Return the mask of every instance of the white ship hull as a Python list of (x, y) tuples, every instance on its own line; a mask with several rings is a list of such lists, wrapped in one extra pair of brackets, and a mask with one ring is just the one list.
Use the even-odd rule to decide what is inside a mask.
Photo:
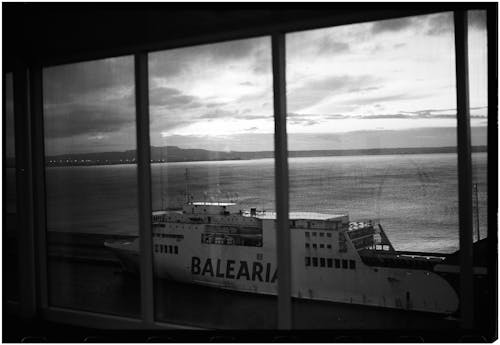
[[(359, 241), (364, 242), (370, 235), (361, 236), (354, 241), (350, 238), (354, 233), (349, 227), (347, 216), (341, 215), (302, 214), (290, 215), (291, 223), (292, 267), (292, 296), (298, 298), (447, 314), (455, 312), (458, 307), (458, 297), (452, 286), (443, 278), (430, 270), (369, 265), (365, 264), (360, 255)], [(153, 240), (155, 273), (158, 278), (245, 292), (276, 295), (278, 275), (276, 260), (276, 243), (275, 220), (272, 214), (253, 214), (237, 212), (206, 210), (208, 203), (199, 203), (205, 211), (184, 208), (184, 212), (155, 212), (154, 217)], [(138, 245), (135, 241), (128, 243), (105, 243), (118, 253), (124, 264), (130, 269), (137, 264)], [(360, 231), (368, 229), (361, 226)], [(243, 236), (240, 231), (247, 231)]]

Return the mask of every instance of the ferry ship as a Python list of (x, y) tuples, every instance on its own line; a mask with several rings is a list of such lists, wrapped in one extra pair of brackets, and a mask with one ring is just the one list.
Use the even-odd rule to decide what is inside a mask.
[[(459, 301), (456, 290), (443, 276), (453, 271), (446, 263), (446, 256), (428, 253), (406, 252), (396, 251), (381, 226), (370, 221), (362, 222), (350, 222), (347, 214), (328, 214), (309, 212), (290, 212), (289, 217), (289, 230), (291, 234), (291, 259), (292, 297), (299, 298), (445, 314), (457, 312)], [(274, 212), (241, 209), (235, 202), (190, 202), (184, 203), (182, 210), (170, 210), (154, 211), (152, 215), (152, 231), (155, 275), (159, 278), (232, 290), (254, 293), (277, 295), (278, 270), (276, 255), (276, 216)], [(139, 238), (129, 241), (107, 241), (103, 244), (115, 252), (126, 271), (138, 272), (139, 262)]]

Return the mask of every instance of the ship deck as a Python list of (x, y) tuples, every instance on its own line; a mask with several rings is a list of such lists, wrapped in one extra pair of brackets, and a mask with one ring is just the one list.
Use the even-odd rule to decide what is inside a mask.
[(399, 251), (390, 251), (367, 249), (360, 249), (358, 252), (364, 264), (371, 266), (399, 268), (418, 269), (425, 269), (432, 270), (434, 265), (444, 262), (447, 256), (446, 254), (442, 254), (421, 252)]
[[(347, 215), (343, 214), (329, 214), (313, 212), (289, 212), (289, 220), (324, 220), (322, 221), (329, 220), (338, 220)], [(276, 219), (278, 213), (270, 211), (260, 211), (262, 212), (257, 212), (255, 216), (260, 219)], [(243, 215), (246, 216), (251, 216), (250, 212), (244, 212)]]

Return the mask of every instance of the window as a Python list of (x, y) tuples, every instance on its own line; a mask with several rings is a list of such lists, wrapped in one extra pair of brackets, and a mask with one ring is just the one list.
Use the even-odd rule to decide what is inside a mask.
[(486, 11), (474, 10), (476, 11), (468, 11), (468, 18), (469, 70), (469, 87), (471, 127), (472, 163), (473, 203), (473, 235), (474, 241), (486, 238), (488, 226), (487, 212), (488, 200), (488, 145), (487, 141), (488, 137), (488, 125), (487, 121), (488, 109), (488, 99), (487, 95), (488, 89), (487, 79), (488, 73), (488, 65), (487, 56), (488, 50), (487, 41), (486, 18)]
[[(110, 256), (118, 262), (119, 258), (114, 254), (116, 249), (130, 247), (122, 240), (134, 241), (138, 234), (136, 154), (134, 63), (132, 56), (127, 56), (52, 67), (43, 69), (43, 111), (45, 147), (46, 224), (48, 246), (59, 248), (55, 255), (48, 256), (48, 284), (49, 304), (53, 306), (130, 316), (140, 316), (140, 297), (139, 284), (134, 288), (126, 283), (126, 275), (105, 264)], [(90, 257), (101, 265), (93, 264), (81, 258)], [(138, 270), (131, 261), (128, 270)], [(57, 259), (64, 254), (65, 260)]]
[[(458, 215), (456, 207), (458, 196), (456, 176), (448, 175), (448, 171), (456, 171), (456, 103), (453, 19), (452, 12), (341, 26), (286, 34), (287, 59), (288, 143), (290, 152), (308, 150), (320, 155), (329, 150), (357, 150), (366, 154), (375, 149), (394, 156), (359, 156), (298, 157), (290, 159), (290, 206), (293, 211), (304, 211), (303, 200), (309, 200), (310, 211), (328, 213), (330, 206), (341, 203), (352, 221), (363, 219), (379, 219), (384, 229), (394, 229), (389, 239), (398, 250), (451, 252), (458, 248)], [(399, 229), (410, 220), (413, 227), (420, 230), (412, 232), (410, 241)], [(380, 176), (387, 176), (383, 183), (376, 177), (366, 175), (360, 171), (373, 172), (380, 171)], [(437, 243), (426, 235), (431, 231), (442, 240), (442, 247), (436, 248)], [(447, 181), (434, 190), (433, 180)], [(388, 29), (392, 24), (405, 23), (400, 29)], [(397, 180), (391, 177), (390, 169), (398, 171)], [(338, 200), (343, 190), (349, 198)], [(401, 99), (404, 92), (411, 99)], [(419, 151), (425, 153), (426, 157), (418, 156)], [(396, 154), (393, 148), (402, 148)], [(379, 191), (374, 185), (382, 186)]]
[[(249, 289), (255, 281), (273, 281), (271, 287), (276, 288), (276, 264), (264, 255), (262, 261), (241, 262), (240, 257), (244, 257), (255, 247), (262, 247), (266, 239), (263, 235), (261, 221), (266, 226), (275, 221), (269, 218), (258, 220), (264, 210), (275, 210), (274, 165), (274, 128), (271, 53), (271, 41), (269, 37), (263, 37), (153, 52), (148, 55), (149, 69), (150, 152), (151, 158), (151, 188), (153, 209), (176, 215), (177, 234), (189, 233), (196, 222), (203, 224), (202, 244), (197, 241), (191, 244), (191, 236), (185, 236), (183, 244), (192, 250), (188, 264), (172, 261), (170, 265), (182, 264), (182, 275), (169, 279), (169, 265), (156, 270), (154, 291), (156, 320), (212, 328), (277, 328), (276, 319), (267, 317), (276, 313), (276, 298), (269, 299), (250, 316), (240, 312), (248, 301), (243, 297), (217, 288), (209, 289), (205, 287), (236, 280), (248, 286), (235, 286), (236, 290)], [(182, 210), (186, 212), (180, 217), (174, 210)], [(207, 245), (212, 255), (203, 254)], [(194, 319), (192, 310), (200, 311)], [(246, 226), (236, 225), (244, 219)], [(164, 263), (158, 261), (154, 263), (161, 267)], [(180, 287), (187, 282), (190, 288)], [(224, 251), (229, 245), (232, 251)]]
[[(356, 224), (362, 220), (379, 220), (391, 244), (398, 250), (451, 253), (458, 248), (458, 192), (456, 140), (456, 103), (453, 13), (448, 12), (404, 18), (337, 26), (286, 34), (287, 121), (290, 193), (289, 202), (291, 212), (312, 212), (333, 218), (334, 223), (342, 225), (341, 214)], [(331, 328), (330, 320), (321, 317), (312, 325), (303, 319), (295, 325), (299, 328)], [(350, 253), (349, 240), (339, 233), (338, 246), (339, 253)], [(355, 288), (346, 282), (342, 292), (349, 296)], [(341, 260), (342, 269), (355, 269), (346, 258)], [(321, 229), (319, 220), (314, 218), (315, 227)], [(405, 231), (410, 225), (414, 232)], [(369, 244), (360, 244), (369, 250)]]
[[(456, 113), (452, 14), (447, 12), (427, 15), (290, 33), (286, 37), (289, 164), (289, 211), (311, 215), (297, 221), (331, 239), (332, 226), (322, 230), (322, 217), (344, 214), (352, 221), (372, 218), (380, 222), (396, 250), (413, 250), (451, 253), (457, 249), (458, 207), (456, 169)], [(178, 254), (178, 246), (162, 244), (168, 242), (191, 246), (191, 233), (184, 239), (182, 233), (196, 231), (197, 227), (183, 221), (175, 211), (190, 203), (200, 202), (198, 209), (188, 208), (191, 217), (203, 212), (202, 227), (220, 224), (220, 215), (213, 211), (211, 203), (225, 197), (224, 215), (231, 214), (229, 203), (237, 200), (243, 211), (258, 207), (243, 234), (213, 232), (201, 235), (203, 244), (196, 240), (194, 245), (211, 254), (189, 262), (191, 273), (209, 276), (244, 270), (220, 255), (226, 245), (241, 246), (229, 249), (239, 255), (252, 237), (252, 246), (264, 246), (265, 236), (250, 225), (259, 217), (260, 209), (275, 210), (272, 108), (269, 37), (156, 52), (149, 55), (149, 94), (153, 209), (167, 214), (153, 217), (155, 230), (175, 227), (178, 237), (153, 231), (154, 252)], [(119, 268), (114, 246), (135, 241), (138, 230), (136, 196), (134, 78), (132, 56), (43, 68), (43, 94), (46, 173), (42, 175), (46, 186), (46, 234), (50, 255), (47, 259), (49, 306), (136, 317), (141, 317), (140, 274), (132, 282)], [(155, 297), (144, 302), (155, 307), (155, 320), (212, 328), (275, 328), (275, 306), (273, 296), (258, 306), (255, 316), (236, 312), (248, 307), (247, 298), (229, 297), (230, 293), (165, 279), (172, 260), (155, 260)], [(487, 232), (488, 182), (487, 159), (488, 69), (484, 11), (469, 11), (469, 60), (471, 129), (472, 139), (474, 240), (484, 239)], [(10, 150), (9, 86), (6, 82), (4, 115), (4, 257), (10, 269), (17, 270), (17, 253), (5, 252), (18, 247), (9, 243), (16, 215), (14, 154)], [(298, 318), (297, 299), (292, 300), (294, 328), (338, 327), (330, 318)], [(249, 266), (249, 280), (265, 280), (267, 259), (257, 253), (257, 265)], [(305, 266), (341, 268), (340, 259), (305, 257)], [(4, 296), (13, 298), (19, 279), (5, 279)], [(81, 261), (82, 254), (98, 261), (117, 260), (111, 265)], [(356, 260), (342, 259), (342, 268), (356, 270)], [(347, 240), (338, 235), (339, 252), (347, 252)], [(356, 283), (344, 282), (344, 297)], [(238, 210), (228, 221), (238, 220), (244, 213)], [(355, 243), (355, 248), (371, 244), (366, 239)], [(328, 316), (328, 303), (318, 302)], [(332, 249), (332, 244), (320, 243), (320, 248)], [(370, 301), (381, 301), (380, 296), (368, 296)], [(340, 230), (342, 221), (329, 224)], [(413, 304), (407, 291), (406, 306)], [(191, 309), (201, 310), (196, 316), (189, 313)], [(305, 232), (305, 239), (318, 235)], [(300, 315), (314, 315), (301, 309)], [(169, 225), (157, 223), (168, 219)]]
[(313, 257), (312, 260), (313, 266), (316, 267), (318, 266), (318, 259), (317, 257)]
[(19, 300), (19, 270), (18, 253), (17, 212), (16, 168), (14, 114), (13, 73), (8, 73), (4, 75), (4, 108), (3, 127), (5, 131), (3, 144), (4, 148), (3, 173), (4, 178), (3, 185), (4, 190), (3, 195), (3, 212), (4, 226), (3, 231), (4, 251), (4, 255), (3, 259), (10, 264), (4, 266), (3, 274), (4, 278), (3, 293), (7, 300)]
[(317, 248), (317, 244), (312, 244), (312, 246), (315, 250)]

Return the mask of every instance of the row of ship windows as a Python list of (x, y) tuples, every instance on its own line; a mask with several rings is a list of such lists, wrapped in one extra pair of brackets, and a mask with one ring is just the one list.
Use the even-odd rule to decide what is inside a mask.
[[(305, 237), (307, 238), (311, 237), (309, 236), (316, 237), (318, 234), (320, 238), (325, 236), (325, 233), (323, 232), (319, 232), (319, 234), (316, 232), (310, 232), (306, 231), (305, 233)], [(326, 232), (326, 237), (332, 237), (332, 234), (330, 232)]]
[[(155, 227), (159, 227), (166, 228), (167, 226), (167, 224), (163, 223), (154, 223), (153, 226)], [(184, 229), (184, 225), (175, 225), (175, 228), (173, 225), (172, 228), (180, 229), (178, 228)], [(196, 226), (194, 226), (194, 229), (198, 229), (198, 227)], [(189, 227), (192, 225), (186, 225)]]
[(164, 238), (168, 238), (183, 239), (184, 237), (184, 235), (173, 234), (157, 233), (153, 233), (153, 237)]
[(335, 268), (352, 269), (356, 269), (356, 260), (339, 259), (325, 258), (309, 257), (305, 257), (305, 266), (307, 267), (311, 266), (316, 267), (325, 267), (332, 268), (335, 264)]
[(174, 254), (178, 254), (178, 246), (172, 245), (166, 245), (156, 244), (155, 243), (154, 248), (155, 253), (163, 253)]
[[(310, 248), (312, 247), (314, 249), (318, 248), (318, 245), (314, 243), (315, 244), (305, 243), (305, 248)], [(332, 245), (330, 244), (319, 244), (319, 248), (325, 248), (325, 245), (327, 249), (331, 249), (332, 247)]]

